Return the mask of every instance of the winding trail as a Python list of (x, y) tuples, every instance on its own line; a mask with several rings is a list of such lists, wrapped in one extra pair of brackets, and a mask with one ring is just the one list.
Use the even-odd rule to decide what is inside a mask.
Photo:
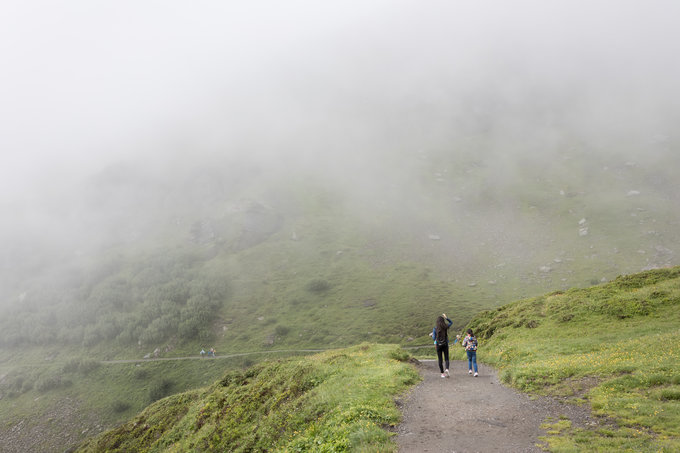
[(556, 421), (561, 417), (568, 417), (576, 427), (597, 424), (590, 416), (590, 407), (564, 403), (556, 398), (540, 397), (531, 397), (501, 384), (494, 368), (480, 364), (478, 377), (473, 377), (467, 373), (467, 361), (451, 361), (451, 378), (441, 378), (436, 360), (423, 360), (416, 365), (424, 379), (400, 402), (404, 421), (396, 428), (399, 451), (403, 453), (424, 452), (453, 452), (457, 453), (478, 452), (542, 452), (539, 436), (546, 434), (540, 427), (550, 416)]
[[(101, 364), (114, 364), (137, 363), (142, 363), (154, 361), (166, 361), (189, 360), (197, 360), (222, 359), (254, 355), (282, 353), (315, 353), (329, 350), (329, 348), (325, 348), (323, 349), (298, 349), (276, 350), (254, 351), (235, 353), (231, 353), (220, 355), (213, 357), (190, 356), (178, 357), (155, 357), (132, 359), (127, 359), (105, 360), (100, 361)], [(402, 346), (402, 349), (407, 349), (409, 350), (427, 348), (431, 348), (431, 345), (421, 345), (417, 346)]]
[(236, 353), (220, 355), (213, 357), (190, 356), (186, 357), (155, 357), (136, 359), (104, 360), (99, 363), (107, 364), (142, 363), (156, 361), (167, 361), (190, 360), (205, 360), (224, 359), (252, 355), (283, 353), (312, 353), (325, 351), (325, 349), (297, 349), (295, 350), (281, 350), (259, 351)]

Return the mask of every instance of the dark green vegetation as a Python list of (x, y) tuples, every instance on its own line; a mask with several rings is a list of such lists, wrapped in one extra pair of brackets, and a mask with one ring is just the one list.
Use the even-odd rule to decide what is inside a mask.
[(414, 368), (403, 362), (408, 356), (397, 346), (360, 345), (355, 347), (327, 352), (310, 357), (267, 362), (242, 371), (228, 372), (217, 382), (207, 387), (168, 397), (152, 405), (130, 421), (85, 443), (77, 451), (149, 451), (187, 452), (192, 451), (388, 451), (394, 449), (385, 427), (394, 426), (401, 417), (393, 399), (420, 378)]
[(602, 427), (592, 430), (576, 429), (568, 419), (547, 423), (549, 435), (547, 440), (552, 452), (607, 451), (651, 452), (680, 450), (680, 267), (675, 267), (620, 277), (610, 283), (586, 289), (574, 289), (519, 301), (479, 315), (470, 324), (481, 337), (480, 359), (498, 368), (502, 380), (524, 391), (566, 397), (576, 404), (590, 404), (594, 414), (603, 420)]

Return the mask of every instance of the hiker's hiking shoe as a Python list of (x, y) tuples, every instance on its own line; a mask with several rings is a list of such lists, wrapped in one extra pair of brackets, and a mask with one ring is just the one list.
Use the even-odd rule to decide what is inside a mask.
[(468, 372), (468, 374), (472, 374), (474, 372), (470, 369)]
[(441, 378), (446, 378), (446, 374), (444, 373), (442, 373), (441, 376)]
[(474, 377), (478, 377), (478, 373), (476, 371), (474, 374)]
[(450, 375), (450, 373), (448, 369), (446, 369), (445, 372), (446, 377), (449, 377)]

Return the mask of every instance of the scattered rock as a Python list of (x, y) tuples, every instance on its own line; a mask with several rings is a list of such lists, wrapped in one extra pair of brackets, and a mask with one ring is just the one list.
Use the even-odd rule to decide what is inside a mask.
[(627, 195), (628, 197), (640, 195), (640, 191), (636, 190), (631, 190), (627, 192)]
[(659, 255), (673, 255), (674, 253), (672, 250), (663, 246), (658, 245), (654, 247), (656, 251)]
[(428, 236), (430, 240), (437, 241), (438, 241), (442, 238), (439, 235), (431, 234)]

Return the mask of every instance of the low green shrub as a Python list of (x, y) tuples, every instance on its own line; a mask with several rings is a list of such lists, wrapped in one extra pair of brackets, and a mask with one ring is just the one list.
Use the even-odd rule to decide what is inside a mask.
[(400, 348), (394, 350), (390, 352), (389, 357), (392, 359), (403, 362), (408, 361), (410, 357), (409, 353), (404, 350)]
[(117, 401), (114, 401), (111, 407), (114, 412), (117, 413), (121, 413), (127, 411), (131, 406), (129, 402), (119, 400), (115, 400)]
[(331, 286), (329, 282), (325, 280), (321, 279), (316, 279), (309, 282), (306, 287), (307, 290), (314, 293), (321, 293), (325, 292), (329, 290)]
[(65, 387), (72, 385), (72, 381), (65, 379), (60, 376), (48, 375), (49, 376), (44, 376), (38, 379), (35, 384), (35, 389), (39, 392), (43, 393), (48, 391)]
[(171, 380), (163, 378), (152, 383), (149, 389), (148, 396), (149, 402), (153, 402), (158, 400), (170, 394), (174, 384)]

